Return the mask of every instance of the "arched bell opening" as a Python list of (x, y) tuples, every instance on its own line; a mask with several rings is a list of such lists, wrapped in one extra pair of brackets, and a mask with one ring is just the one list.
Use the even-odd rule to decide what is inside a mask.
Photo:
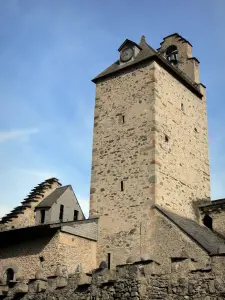
[(177, 65), (178, 61), (178, 50), (176, 46), (174, 45), (172, 45), (168, 47), (166, 51), (166, 57), (168, 61), (172, 64)]

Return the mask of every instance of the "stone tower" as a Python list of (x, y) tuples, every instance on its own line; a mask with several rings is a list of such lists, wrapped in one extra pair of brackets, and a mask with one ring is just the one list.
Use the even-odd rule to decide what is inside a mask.
[(104, 260), (113, 265), (123, 263), (129, 255), (142, 254), (150, 249), (157, 242), (154, 238), (155, 215), (154, 206), (161, 206), (180, 215), (198, 221), (198, 204), (210, 199), (210, 189), (205, 88), (199, 81), (198, 60), (192, 56), (192, 45), (178, 34), (173, 34), (164, 38), (160, 48), (156, 51), (147, 44), (143, 36), (139, 45), (127, 39), (118, 50), (120, 54), (118, 60), (93, 80), (96, 85), (92, 166), (90, 206), (90, 218), (99, 216), (99, 232), (97, 256), (97, 262)]

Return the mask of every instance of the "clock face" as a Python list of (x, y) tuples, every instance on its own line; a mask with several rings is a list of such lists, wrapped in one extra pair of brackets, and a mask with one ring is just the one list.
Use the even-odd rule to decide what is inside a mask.
[(126, 48), (121, 54), (121, 61), (125, 62), (131, 59), (133, 55), (134, 51), (132, 48)]

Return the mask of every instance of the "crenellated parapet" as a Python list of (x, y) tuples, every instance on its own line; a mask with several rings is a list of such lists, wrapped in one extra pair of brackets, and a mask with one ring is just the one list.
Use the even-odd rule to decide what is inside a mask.
[(131, 299), (135, 300), (148, 299), (213, 299), (211, 297), (222, 297), (216, 299), (223, 299), (225, 292), (225, 256), (212, 256), (207, 264), (200, 263), (191, 258), (184, 255), (170, 258), (171, 264), (167, 270), (163, 269), (161, 265), (148, 255), (137, 257), (129, 257), (126, 264), (117, 266), (115, 270), (109, 270), (106, 263), (102, 262), (98, 268), (89, 273), (84, 273), (79, 263), (74, 274), (68, 274), (67, 270), (64, 266), (58, 265), (54, 273), (50, 276), (46, 277), (41, 269), (36, 273), (35, 278), (28, 280), (21, 278), (11, 281), (7, 284), (1, 281), (0, 288), (0, 296), (6, 300), (19, 298), (26, 300), (46, 299), (50, 300), (57, 299), (79, 300), (86, 299), (98, 300), (115, 299)]

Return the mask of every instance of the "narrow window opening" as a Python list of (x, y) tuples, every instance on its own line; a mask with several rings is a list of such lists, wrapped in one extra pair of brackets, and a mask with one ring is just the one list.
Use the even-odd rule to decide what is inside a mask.
[(121, 181), (121, 191), (124, 191), (124, 183), (125, 182)]
[(79, 212), (76, 210), (74, 210), (74, 221), (78, 220), (78, 216)]
[(165, 142), (168, 142), (169, 140), (168, 136), (166, 134), (165, 136)]
[(14, 279), (14, 272), (12, 268), (8, 268), (10, 269), (7, 269), (5, 273), (5, 277), (7, 284), (11, 281), (15, 280)]
[(40, 211), (41, 215), (41, 223), (42, 225), (45, 221), (45, 210), (42, 210)]
[(39, 257), (40, 262), (44, 262), (44, 257), (42, 256)]
[(184, 111), (184, 105), (185, 104), (181, 103), (181, 110)]
[(64, 209), (64, 205), (60, 205), (60, 210), (59, 219), (61, 223), (63, 220)]
[(123, 125), (125, 122), (125, 117), (126, 116), (122, 115), (122, 121)]
[(110, 269), (111, 265), (111, 255), (109, 252), (107, 256), (108, 269)]
[(197, 128), (194, 128), (194, 130), (197, 134), (198, 132)]
[(213, 221), (212, 219), (209, 215), (205, 215), (203, 219), (202, 220), (204, 225), (210, 229), (212, 230), (213, 228), (213, 223), (212, 225)]

